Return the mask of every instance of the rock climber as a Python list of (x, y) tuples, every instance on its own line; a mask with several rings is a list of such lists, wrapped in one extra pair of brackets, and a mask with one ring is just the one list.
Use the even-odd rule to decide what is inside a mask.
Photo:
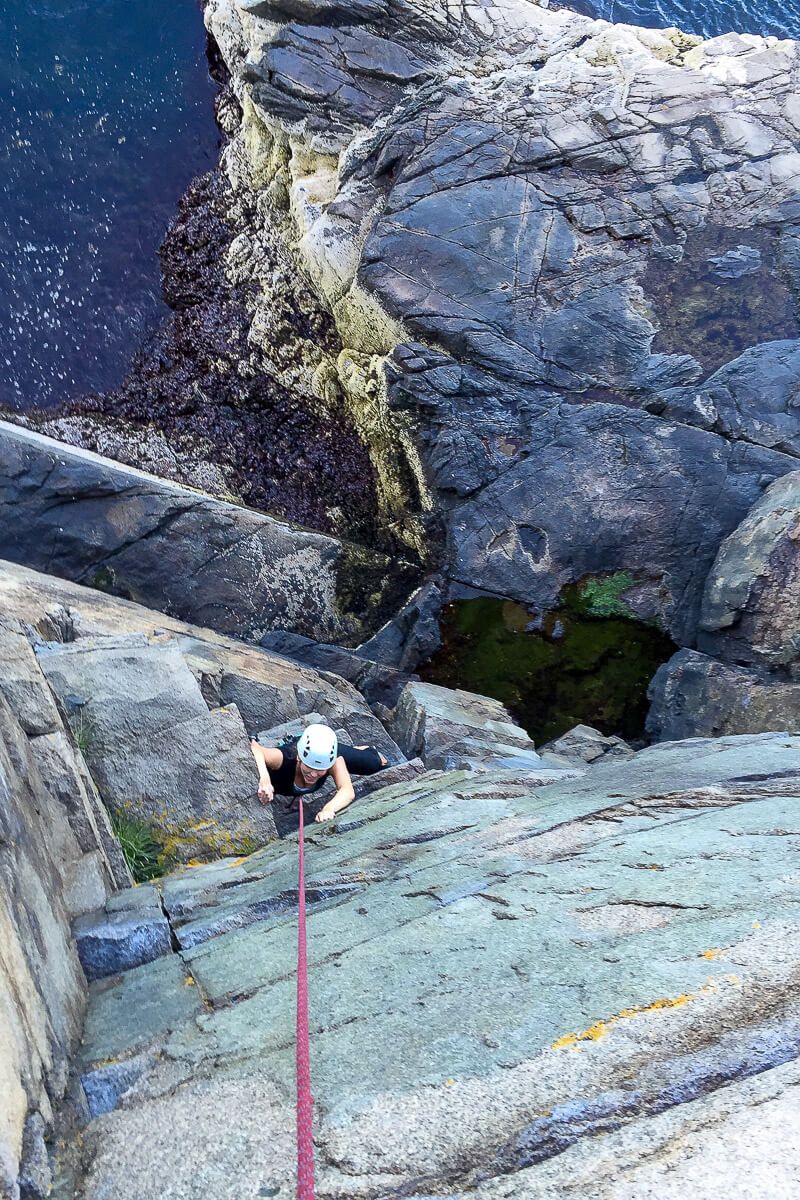
[(250, 747), (259, 770), (258, 798), (262, 804), (272, 803), (276, 795), (281, 798), (276, 808), (276, 825), (281, 836), (299, 824), (299, 805), (296, 798), (308, 796), (321, 789), (330, 776), (336, 788), (334, 795), (317, 809), (313, 820), (320, 822), (330, 820), (352, 803), (355, 795), (350, 772), (361, 775), (372, 775), (388, 766), (388, 759), (373, 747), (340, 745), (334, 731), (324, 724), (312, 724), (307, 727), (298, 739), (276, 748), (262, 746), (255, 738), (251, 738)]

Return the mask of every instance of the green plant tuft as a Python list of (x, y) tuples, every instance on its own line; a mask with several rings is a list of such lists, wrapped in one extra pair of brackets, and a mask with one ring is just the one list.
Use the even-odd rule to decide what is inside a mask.
[(85, 757), (90, 749), (93, 735), (93, 723), (86, 715), (82, 707), (70, 718), (70, 725), (78, 748), (83, 756)]
[(163, 873), (163, 867), (159, 858), (161, 848), (155, 840), (151, 827), (145, 823), (115, 812), (111, 817), (112, 829), (119, 843), (134, 880), (139, 883), (144, 882)]
[(634, 578), (626, 571), (615, 573), (604, 578), (590, 578), (580, 586), (579, 595), (580, 608), (585, 614), (598, 617), (625, 617), (630, 618), (633, 614), (620, 596), (635, 584)]

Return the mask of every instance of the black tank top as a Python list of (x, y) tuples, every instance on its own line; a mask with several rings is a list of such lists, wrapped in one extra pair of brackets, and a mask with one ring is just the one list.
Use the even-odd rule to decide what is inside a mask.
[(267, 769), (276, 794), (289, 797), (310, 794), (319, 790), (326, 782), (329, 772), (320, 777), (314, 784), (308, 787), (300, 788), (295, 783), (297, 756), (296, 745), (280, 747), (282, 758), (281, 766), (276, 769)]

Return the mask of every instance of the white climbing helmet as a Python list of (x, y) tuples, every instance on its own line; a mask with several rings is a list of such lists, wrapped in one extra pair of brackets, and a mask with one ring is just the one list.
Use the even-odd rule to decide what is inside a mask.
[(297, 751), (300, 762), (313, 770), (322, 771), (331, 768), (338, 754), (338, 743), (337, 736), (331, 728), (322, 724), (312, 724), (307, 727), (299, 739), (297, 745)]

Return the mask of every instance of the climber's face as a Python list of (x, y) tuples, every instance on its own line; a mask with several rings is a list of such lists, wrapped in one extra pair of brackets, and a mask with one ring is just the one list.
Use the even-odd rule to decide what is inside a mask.
[(299, 765), (299, 772), (306, 786), (310, 786), (326, 775), (326, 770), (317, 770), (307, 766), (301, 762)]

